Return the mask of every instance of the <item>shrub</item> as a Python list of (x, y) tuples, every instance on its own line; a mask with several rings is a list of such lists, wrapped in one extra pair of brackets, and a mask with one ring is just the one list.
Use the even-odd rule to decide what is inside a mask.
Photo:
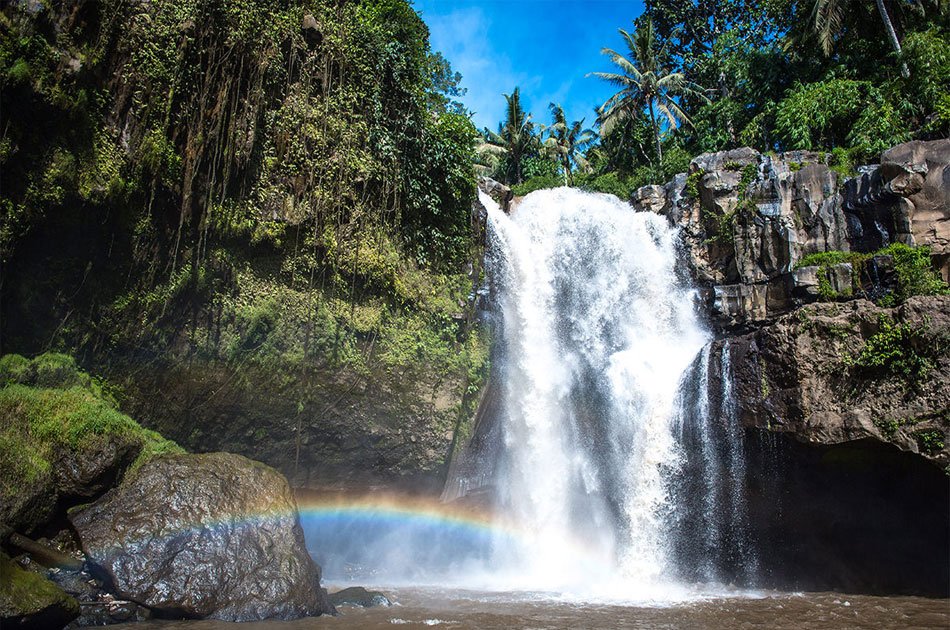
[(564, 179), (557, 175), (543, 175), (533, 177), (520, 184), (517, 184), (511, 187), (512, 191), (515, 195), (522, 196), (541, 189), (555, 188), (564, 185)]
[(684, 194), (687, 199), (699, 199), (699, 185), (705, 173), (703, 170), (698, 170), (693, 172), (689, 173), (684, 190)]
[(948, 286), (932, 267), (930, 249), (924, 246), (914, 248), (901, 243), (895, 243), (875, 253), (875, 255), (887, 255), (892, 257), (897, 280), (897, 287), (894, 298), (899, 302), (903, 302), (909, 297), (917, 295), (943, 295), (948, 294)]
[(945, 445), (943, 432), (939, 430), (933, 429), (932, 430), (918, 431), (913, 434), (917, 442), (919, 450), (923, 453), (931, 455), (937, 454), (943, 449)]
[(874, 375), (888, 374), (900, 377), (910, 382), (918, 382), (924, 379), (933, 367), (936, 355), (942, 351), (939, 344), (935, 345), (925, 329), (917, 328), (905, 323), (897, 324), (883, 313), (878, 318), (879, 330), (866, 341), (864, 346), (856, 358), (849, 362), (865, 374)]
[(877, 301), (879, 305), (890, 307), (903, 302), (910, 297), (920, 295), (943, 295), (950, 292), (947, 285), (932, 267), (929, 247), (922, 246), (914, 248), (901, 243), (895, 243), (872, 253), (848, 252), (834, 250), (809, 254), (805, 256), (796, 264), (796, 268), (818, 265), (819, 287), (820, 294), (822, 279), (827, 283), (827, 276), (831, 266), (842, 263), (851, 263), (853, 271), (852, 283), (856, 288), (860, 283), (867, 261), (876, 256), (892, 256), (897, 281), (895, 290)]

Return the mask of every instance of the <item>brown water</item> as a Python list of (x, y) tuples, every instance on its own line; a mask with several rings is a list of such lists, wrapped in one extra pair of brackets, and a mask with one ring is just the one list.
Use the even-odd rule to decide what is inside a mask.
[(767, 593), (744, 597), (729, 597), (661, 606), (629, 605), (565, 602), (540, 595), (520, 593), (490, 593), (452, 589), (397, 588), (384, 590), (397, 604), (393, 606), (364, 609), (348, 607), (342, 608), (339, 616), (304, 619), (292, 622), (265, 622), (238, 624), (210, 621), (152, 621), (113, 627), (135, 630), (280, 630), (415, 628), (457, 629), (464, 628), (493, 629), (523, 628), (530, 629), (619, 628), (654, 629), (725, 629), (760, 628), (798, 630), (833, 628), (864, 629), (917, 628), (950, 629), (950, 600), (909, 597), (881, 597), (818, 593), (797, 594)]

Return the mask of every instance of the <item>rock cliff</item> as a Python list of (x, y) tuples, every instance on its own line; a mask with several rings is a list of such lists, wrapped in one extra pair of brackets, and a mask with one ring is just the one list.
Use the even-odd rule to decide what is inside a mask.
[(819, 298), (819, 284), (842, 297), (868, 292), (875, 279), (863, 276), (853, 266), (823, 267), (801, 265), (807, 256), (827, 252), (871, 253), (893, 243), (929, 247), (934, 265), (947, 280), (950, 226), (950, 139), (926, 142), (916, 141), (895, 147), (883, 153), (880, 165), (861, 168), (858, 177), (844, 178), (827, 164), (827, 155), (800, 151), (771, 156), (746, 148), (697, 156), (690, 164), (689, 172), (676, 177), (664, 186), (649, 186), (636, 190), (630, 201), (636, 210), (662, 213), (681, 229), (686, 261), (697, 283), (702, 287), (716, 325), (727, 327), (765, 321)]

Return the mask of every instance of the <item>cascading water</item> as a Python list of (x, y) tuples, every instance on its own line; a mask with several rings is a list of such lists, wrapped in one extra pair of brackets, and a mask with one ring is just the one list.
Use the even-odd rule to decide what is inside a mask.
[(529, 535), (516, 550), (503, 545), (495, 563), (509, 566), (532, 588), (564, 585), (565, 575), (588, 585), (603, 580), (645, 592), (670, 578), (674, 567), (675, 477), (684, 460), (677, 430), (678, 384), (696, 355), (710, 339), (694, 313), (694, 294), (676, 273), (676, 232), (657, 214), (636, 212), (615, 198), (563, 188), (536, 192), (524, 199), (512, 217), (505, 214), (484, 194), (481, 199), (488, 210), (491, 243), (489, 265), (503, 322), (500, 377), (504, 388), (503, 446), (495, 483), (502, 511)]
[[(707, 582), (735, 581), (748, 585), (754, 581), (758, 564), (751, 537), (746, 506), (746, 462), (744, 444), (734, 396), (729, 343), (722, 342), (717, 357), (712, 356), (712, 344), (705, 346), (681, 380), (674, 421), (683, 459), (670, 485), (674, 488), (676, 513), (671, 525), (675, 532), (678, 575), (689, 580)], [(710, 367), (718, 370), (717, 379), (710, 379)]]
[(480, 420), (467, 450), (455, 462), (443, 496), (447, 509), (471, 507), (474, 513), (456, 513), (406, 501), (319, 511), (310, 525), (311, 538), (332, 551), (319, 557), (331, 576), (394, 583), (454, 585), (472, 589), (558, 593), (570, 597), (632, 601), (667, 601), (720, 591), (702, 585), (734, 580), (755, 567), (745, 531), (745, 457), (732, 390), (729, 346), (714, 344), (695, 314), (695, 293), (676, 268), (678, 235), (660, 215), (636, 211), (615, 197), (562, 188), (531, 193), (509, 217), (486, 195), (479, 196), (488, 213), (489, 246), (487, 260), (496, 330), (491, 383), (479, 409)]

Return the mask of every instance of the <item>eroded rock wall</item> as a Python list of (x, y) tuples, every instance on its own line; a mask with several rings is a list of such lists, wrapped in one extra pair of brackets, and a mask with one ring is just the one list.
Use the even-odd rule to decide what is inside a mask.
[(702, 288), (714, 321), (723, 328), (766, 321), (818, 298), (817, 285), (821, 279), (842, 294), (851, 293), (850, 269), (820, 270), (828, 278), (817, 278), (818, 270), (798, 267), (806, 255), (831, 251), (872, 252), (891, 243), (928, 246), (945, 280), (950, 276), (950, 140), (906, 142), (883, 153), (880, 166), (862, 167), (857, 178), (844, 178), (827, 164), (827, 155), (800, 150), (771, 156), (746, 148), (701, 155), (691, 161), (689, 172), (675, 177), (663, 187), (649, 186), (636, 190), (630, 201), (636, 210), (662, 213), (681, 229), (685, 258), (694, 278)]
[(728, 343), (740, 422), (746, 427), (791, 435), (805, 443), (829, 445), (867, 439), (884, 443), (921, 456), (943, 468), (950, 464), (950, 372), (950, 296), (913, 297), (898, 308), (881, 308), (866, 300), (808, 305), (750, 333), (715, 341), (716, 350)]

